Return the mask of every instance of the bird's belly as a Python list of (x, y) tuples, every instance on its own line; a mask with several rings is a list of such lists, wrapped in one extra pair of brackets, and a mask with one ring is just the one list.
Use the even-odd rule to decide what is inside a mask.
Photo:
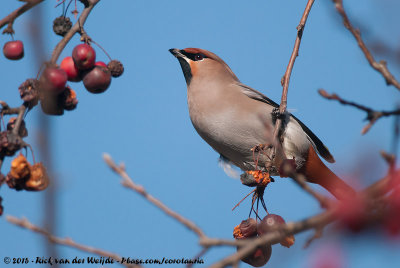
[[(252, 118), (240, 119), (240, 114), (228, 110), (223, 113), (210, 115), (206, 117), (195, 117), (191, 116), (192, 122), (195, 128), (199, 134), (212, 148), (239, 167), (243, 170), (251, 170), (255, 168), (253, 151), (252, 150), (256, 145), (268, 143), (269, 139), (270, 133), (265, 133), (265, 126), (263, 126), (258, 118)], [(260, 159), (260, 163), (263, 163), (262, 159)]]

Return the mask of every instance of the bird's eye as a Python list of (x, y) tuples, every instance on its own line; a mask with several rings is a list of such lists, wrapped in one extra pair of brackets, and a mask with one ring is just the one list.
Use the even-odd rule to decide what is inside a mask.
[(198, 61), (203, 59), (204, 58), (202, 54), (196, 54), (195, 56), (195, 60)]

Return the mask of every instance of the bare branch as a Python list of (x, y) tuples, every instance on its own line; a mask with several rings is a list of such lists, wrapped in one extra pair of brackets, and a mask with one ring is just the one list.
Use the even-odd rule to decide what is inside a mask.
[(116, 173), (123, 178), (121, 183), (124, 187), (128, 188), (138, 193), (151, 203), (160, 209), (169, 216), (181, 223), (189, 229), (199, 236), (199, 238), (206, 237), (204, 233), (195, 223), (184, 217), (179, 214), (168, 207), (163, 203), (159, 200), (148, 193), (143, 186), (137, 184), (133, 182), (133, 181), (125, 171), (124, 167), (118, 166), (113, 160), (109, 154), (103, 154), (103, 158), (107, 165)]
[(14, 21), (14, 20), (21, 15), (35, 6), (40, 3), (44, 1), (45, 0), (29, 0), (31, 1), (27, 1), (27, 3), (17, 9), (8, 15), (4, 18), (0, 20), (0, 29), (4, 27), (8, 23), (10, 28)]
[(367, 117), (365, 118), (370, 122), (362, 129), (361, 133), (364, 134), (368, 132), (368, 131), (379, 118), (395, 115), (400, 115), (400, 109), (395, 110), (391, 111), (377, 111), (363, 105), (358, 104), (354, 102), (345, 100), (336, 94), (331, 94), (327, 93), (324, 89), (319, 89), (319, 94), (323, 97), (329, 100), (334, 100), (338, 101), (342, 104), (344, 105), (348, 105), (354, 107), (367, 113)]
[(89, 6), (85, 7), (77, 21), (64, 37), (56, 46), (52, 53), (50, 63), (55, 64), (58, 58), (63, 50), (67, 44), (77, 32), (81, 32), (83, 26), (87, 18), (91, 11), (94, 7), (100, 0), (92, 0), (87, 2), (89, 2)]
[[(121, 264), (122, 258), (117, 254), (100, 249), (81, 244), (74, 241), (70, 238), (60, 238), (55, 236), (51, 234), (45, 230), (33, 224), (24, 218), (20, 219), (13, 216), (7, 215), (6, 218), (10, 223), (29, 230), (33, 232), (38, 233), (44, 236), (51, 242), (57, 244), (66, 246), (90, 253), (95, 254), (100, 256), (109, 257), (117, 261)], [(121, 265), (131, 268), (142, 267), (139, 265), (128, 264), (125, 263)]]
[[(292, 53), (285, 73), (281, 81), (283, 87), (281, 101), (279, 111), (282, 116), (286, 112), (287, 104), (288, 87), (289, 87), (290, 78), (295, 61), (298, 55), (301, 41), (303, 33), (307, 19), (312, 7), (314, 0), (308, 0), (307, 4), (302, 16), (299, 24), (297, 27), (297, 35)], [(278, 159), (278, 167), (280, 159), (287, 159), (281, 145), (278, 137), (282, 124), (282, 119), (278, 117), (276, 122), (273, 136), (274, 144), (274, 149), (276, 153), (275, 158), (269, 158), (272, 159)]]
[(377, 62), (374, 58), (371, 53), (366, 46), (361, 36), (360, 30), (354, 28), (351, 23), (344, 9), (343, 4), (343, 0), (331, 0), (335, 3), (335, 7), (338, 13), (342, 16), (344, 25), (352, 34), (357, 41), (358, 45), (364, 54), (369, 63), (372, 68), (381, 73), (385, 80), (387, 85), (392, 85), (396, 87), (396, 88), (400, 90), (400, 84), (391, 73), (388, 69), (385, 61)]

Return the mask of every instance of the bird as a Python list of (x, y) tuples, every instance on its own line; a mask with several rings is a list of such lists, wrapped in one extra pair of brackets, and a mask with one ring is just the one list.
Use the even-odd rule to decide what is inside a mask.
[[(270, 158), (267, 154), (259, 154), (255, 160), (254, 149), (258, 145), (273, 144), (273, 134), (277, 116), (278, 104), (260, 92), (242, 83), (227, 64), (214, 53), (200, 48), (187, 48), (183, 49), (171, 48), (170, 53), (178, 59), (187, 85), (187, 97), (190, 119), (197, 133), (219, 154), (221, 159), (238, 167), (245, 172), (257, 170), (266, 171), (266, 165)], [(281, 117), (283, 122), (280, 137), (280, 143), (287, 159), (294, 161), (295, 171), (305, 176), (308, 182), (318, 184), (327, 190), (338, 199), (344, 199), (355, 194), (354, 189), (332, 172), (323, 162), (319, 156), (331, 164), (335, 161), (329, 150), (311, 130), (296, 117), (289, 112), (285, 112)], [(271, 176), (279, 175), (279, 167), (273, 167), (268, 170)]]

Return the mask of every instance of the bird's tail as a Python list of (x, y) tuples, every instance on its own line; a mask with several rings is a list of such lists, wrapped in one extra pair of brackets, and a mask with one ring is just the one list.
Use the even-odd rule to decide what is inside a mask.
[(351, 197), (356, 195), (356, 191), (341, 179), (332, 172), (320, 159), (316, 153), (312, 146), (310, 146), (306, 163), (301, 170), (301, 171), (306, 177), (309, 182), (315, 183), (320, 185), (334, 195), (337, 199), (342, 200), (347, 197)]

